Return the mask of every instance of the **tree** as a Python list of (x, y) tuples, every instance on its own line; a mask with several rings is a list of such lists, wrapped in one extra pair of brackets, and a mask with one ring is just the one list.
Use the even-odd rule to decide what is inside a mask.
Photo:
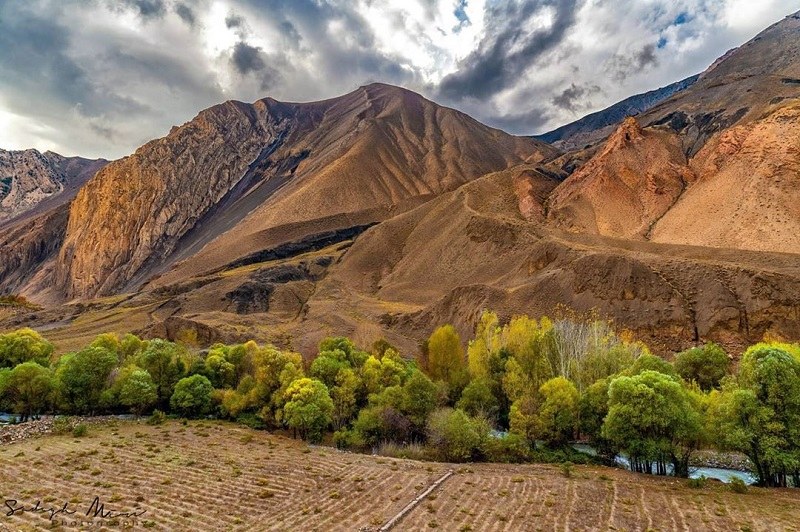
[(470, 375), (473, 379), (495, 377), (495, 369), (498, 365), (495, 360), (498, 356), (501, 346), (501, 334), (502, 330), (499, 326), (499, 319), (496, 313), (489, 311), (484, 311), (477, 325), (474, 339), (469, 342), (467, 351), (468, 367)]
[(309, 371), (309, 375), (319, 380), (329, 388), (334, 386), (339, 372), (346, 369), (353, 369), (354, 367), (347, 353), (339, 348), (331, 350), (321, 351), (312, 363)]
[(396, 352), (389, 348), (380, 359), (374, 356), (370, 356), (365, 362), (362, 369), (362, 377), (367, 393), (378, 393), (385, 388), (402, 384), (408, 372), (406, 365)]
[(688, 382), (695, 382), (702, 390), (707, 391), (719, 387), (721, 380), (729, 373), (730, 361), (728, 355), (718, 344), (708, 343), (703, 346), (686, 350), (676, 355), (674, 366), (679, 375)]
[(539, 409), (538, 416), (537, 430), (539, 437), (551, 446), (562, 446), (567, 444), (574, 436), (577, 427), (579, 397), (578, 390), (572, 382), (563, 377), (557, 377), (544, 382), (539, 391), (543, 401)]
[(212, 384), (216, 388), (230, 388), (236, 386), (236, 366), (227, 360), (225, 351), (221, 349), (213, 349), (209, 351), (204, 362), (204, 375), (208, 377)]
[(320, 441), (323, 431), (331, 424), (334, 405), (329, 395), (327, 387), (319, 380), (308, 378), (302, 378), (293, 382), (287, 389), (285, 394), (284, 419), (287, 426), (298, 432), (303, 439), (314, 441)]
[(15, 413), (20, 414), (23, 422), (42, 413), (49, 404), (54, 385), (53, 376), (51, 370), (31, 361), (20, 364), (11, 370), (5, 383), (3, 394), (7, 396), (13, 407)]
[(609, 410), (602, 429), (602, 436), (628, 455), (633, 471), (667, 475), (667, 463), (672, 463), (675, 476), (688, 476), (689, 460), (693, 451), (697, 449), (702, 441), (703, 429), (699, 411), (685, 388), (675, 378), (655, 371), (646, 370), (636, 375), (617, 377), (611, 381), (609, 388)]
[(600, 379), (588, 387), (580, 398), (579, 407), (579, 429), (581, 434), (587, 438), (600, 455), (610, 459), (615, 454), (611, 442), (602, 436), (602, 427), (608, 412), (608, 394), (610, 379)]
[(208, 378), (202, 375), (193, 375), (179, 380), (174, 387), (174, 391), (170, 399), (170, 406), (177, 412), (185, 417), (190, 418), (199, 417), (208, 413), (211, 407), (214, 389)]
[(49, 366), (50, 358), (54, 350), (54, 346), (43, 338), (39, 333), (29, 328), (24, 328), (6, 334), (0, 335), (0, 368), (6, 367), (12, 368), (24, 362), (32, 361), (44, 366)]
[(452, 393), (451, 397), (457, 397), (467, 382), (468, 378), (463, 348), (460, 337), (452, 325), (445, 325), (436, 329), (428, 340), (428, 358), (427, 363), (429, 375), (433, 381), (442, 381), (448, 384)]
[(185, 373), (186, 367), (182, 358), (184, 352), (182, 347), (177, 344), (164, 340), (157, 339), (148, 342), (147, 346), (136, 358), (136, 365), (147, 371), (150, 375), (156, 387), (158, 399), (157, 404), (161, 409), (166, 409), (178, 381)]
[(528, 395), (524, 395), (515, 400), (510, 406), (509, 419), (509, 431), (514, 434), (527, 440), (532, 446), (535, 445), (537, 425), (538, 404), (534, 396)]
[(358, 349), (352, 341), (345, 337), (333, 337), (327, 338), (320, 342), (319, 349), (319, 353), (321, 354), (327, 351), (333, 351), (338, 350), (344, 353), (350, 367), (355, 368), (360, 368), (364, 363), (370, 354)]
[(120, 377), (119, 382), (120, 387), (119, 394), (119, 402), (129, 408), (134, 415), (142, 415), (145, 411), (156, 403), (158, 398), (156, 387), (149, 373), (142, 369), (134, 366), (125, 369)]
[(402, 389), (402, 396), (399, 402), (399, 409), (408, 416), (414, 427), (415, 433), (421, 436), (426, 425), (427, 419), (430, 414), (437, 406), (437, 390), (436, 386), (422, 371), (414, 370), (403, 386)]
[(746, 454), (754, 464), (761, 486), (787, 486), (791, 478), (795, 486), (800, 485), (800, 361), (787, 351), (770, 345), (762, 344), (749, 349), (741, 360), (738, 382), (724, 386), (722, 392), (712, 392), (708, 416), (711, 430), (720, 446)]
[(359, 378), (353, 370), (348, 368), (339, 372), (336, 378), (336, 383), (330, 390), (330, 395), (334, 405), (332, 416), (334, 428), (338, 430), (350, 422), (357, 412), (358, 401), (362, 384)]
[(431, 447), (439, 451), (446, 460), (454, 462), (461, 462), (470, 460), (478, 456), (481, 451), (482, 445), (487, 440), (489, 429), (488, 424), (478, 419), (471, 418), (462, 410), (447, 408), (443, 408), (432, 413), (428, 422), (428, 440)]
[(472, 416), (482, 416), (491, 421), (496, 421), (499, 410), (499, 402), (493, 391), (494, 387), (492, 381), (485, 377), (471, 381), (463, 391), (460, 399), (457, 404), (457, 408), (462, 410)]
[(104, 390), (109, 383), (109, 378), (118, 361), (117, 355), (107, 349), (100, 347), (88, 347), (76, 353), (64, 355), (59, 361), (56, 367), (56, 373), (60, 398), (66, 409), (76, 414), (93, 414), (100, 406), (100, 399)]
[(665, 360), (657, 356), (648, 353), (640, 356), (622, 373), (628, 376), (634, 376), (642, 373), (645, 371), (654, 371), (675, 378), (679, 376), (672, 364)]

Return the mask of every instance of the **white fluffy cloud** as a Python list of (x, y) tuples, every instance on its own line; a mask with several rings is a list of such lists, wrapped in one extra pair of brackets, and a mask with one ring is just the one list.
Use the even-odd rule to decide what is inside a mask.
[(201, 109), (227, 99), (250, 101), (269, 95), (282, 100), (299, 101), (333, 97), (375, 80), (398, 84), (465, 111), (490, 124), (523, 134), (548, 130), (636, 93), (653, 89), (700, 72), (729, 48), (739, 45), (773, 22), (800, 8), (800, 0), (407, 0), (31, 0), (24, 2), (0, 1), (0, 147), (50, 149), (64, 153), (115, 158), (129, 153), (146, 140), (165, 134), (172, 125), (186, 122)]

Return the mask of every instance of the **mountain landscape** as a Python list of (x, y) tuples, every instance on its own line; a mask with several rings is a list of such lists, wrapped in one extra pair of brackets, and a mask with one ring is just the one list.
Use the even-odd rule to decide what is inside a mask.
[(266, 98), (252, 104), (230, 101), (202, 111), (192, 120), (115, 162), (64, 157), (46, 151), (0, 152), (0, 293), (23, 296), (38, 307), (4, 311), (0, 328), (28, 326), (47, 331), (60, 349), (68, 350), (100, 332), (117, 331), (176, 339), (188, 333), (202, 345), (255, 338), (312, 355), (320, 338), (340, 333), (366, 343), (383, 336), (409, 354), (438, 324), (453, 323), (461, 333), (472, 333), (482, 310), (491, 307), (503, 316), (596, 311), (667, 354), (710, 339), (735, 351), (765, 336), (800, 337), (800, 188), (800, 13), (778, 22), (695, 77), (629, 100), (538, 138), (509, 135), (405, 89), (383, 84), (369, 84), (341, 97), (314, 103), (288, 103)]

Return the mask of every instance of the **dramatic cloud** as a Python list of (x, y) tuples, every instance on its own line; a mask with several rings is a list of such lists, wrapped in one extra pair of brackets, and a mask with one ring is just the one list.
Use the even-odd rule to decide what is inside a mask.
[(489, 124), (523, 135), (548, 130), (636, 93), (647, 91), (699, 72), (730, 48), (739, 45), (782, 16), (800, 9), (800, 0), (465, 0), (29, 0), (0, 2), (0, 147), (51, 149), (69, 155), (119, 157), (191, 118), (201, 109), (228, 99), (251, 101), (268, 96), (291, 101), (315, 100), (340, 95), (372, 81), (400, 84), (446, 105), (454, 106)]

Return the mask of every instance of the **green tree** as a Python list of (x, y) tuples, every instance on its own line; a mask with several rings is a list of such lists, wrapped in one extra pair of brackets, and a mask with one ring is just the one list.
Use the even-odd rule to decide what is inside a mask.
[(149, 373), (142, 369), (134, 366), (127, 368), (122, 372), (119, 381), (119, 402), (130, 409), (133, 414), (138, 415), (142, 415), (145, 411), (156, 403), (158, 398), (157, 394), (156, 387)]
[(29, 328), (24, 328), (9, 333), (0, 335), (0, 368), (7, 367), (12, 368), (24, 362), (32, 361), (44, 366), (48, 366), (54, 349), (53, 345), (47, 341), (37, 332)]
[(157, 339), (148, 342), (147, 346), (136, 358), (136, 365), (147, 371), (150, 375), (156, 387), (158, 399), (157, 406), (162, 409), (166, 409), (174, 390), (176, 384), (185, 374), (186, 366), (182, 358), (185, 349), (175, 343), (164, 340)]
[(494, 393), (494, 383), (489, 379), (484, 377), (472, 380), (463, 391), (460, 399), (457, 404), (457, 408), (462, 410), (472, 416), (481, 416), (491, 421), (496, 421), (498, 414), (500, 405), (498, 400)]
[(336, 378), (336, 383), (330, 390), (330, 395), (334, 405), (334, 409), (332, 415), (333, 424), (335, 429), (340, 429), (346, 425), (353, 419), (357, 412), (358, 401), (362, 384), (354, 370), (348, 368), (339, 372)]
[(710, 428), (718, 445), (724, 448), (738, 451), (747, 455), (753, 463), (761, 486), (787, 486), (790, 478), (795, 486), (800, 486), (800, 361), (785, 350), (763, 344), (747, 351), (741, 362), (738, 382), (724, 386), (722, 392), (712, 392), (708, 415)]
[(563, 377), (556, 377), (544, 383), (539, 390), (542, 401), (538, 414), (537, 430), (539, 437), (551, 446), (564, 446), (574, 437), (578, 419), (579, 395), (578, 390), (572, 382)]
[(707, 391), (719, 387), (721, 380), (729, 373), (730, 361), (728, 355), (718, 344), (708, 343), (703, 346), (686, 350), (676, 355), (674, 366), (679, 375), (688, 382), (695, 382), (702, 390)]
[(467, 461), (478, 457), (483, 445), (488, 437), (489, 428), (485, 421), (472, 418), (461, 410), (448, 408), (435, 410), (431, 415), (428, 422), (428, 441), (431, 447), (441, 453), (443, 458), (448, 461), (457, 462)]
[(588, 387), (581, 396), (579, 404), (579, 428), (582, 435), (586, 437), (600, 455), (612, 459), (614, 454), (612, 443), (602, 436), (602, 427), (608, 412), (608, 392), (611, 379), (607, 378), (599, 380)]
[(628, 455), (633, 471), (666, 475), (668, 463), (672, 463), (676, 476), (687, 476), (691, 454), (703, 442), (703, 428), (698, 408), (685, 388), (675, 378), (655, 371), (646, 370), (636, 375), (617, 377), (611, 381), (609, 388), (609, 410), (602, 429), (602, 436)]
[(88, 347), (76, 353), (64, 355), (58, 362), (56, 369), (56, 374), (61, 402), (68, 411), (79, 414), (94, 414), (101, 405), (101, 396), (109, 383), (111, 374), (118, 362), (117, 354), (101, 347)]
[(452, 325), (445, 325), (436, 329), (428, 340), (428, 358), (427, 363), (428, 373), (433, 381), (441, 381), (447, 383), (451, 392), (451, 398), (457, 398), (468, 381), (468, 375), (465, 360), (465, 356), (460, 337)]
[(367, 393), (379, 393), (385, 388), (402, 384), (408, 373), (408, 369), (405, 363), (394, 350), (388, 349), (380, 359), (374, 356), (370, 356), (365, 362), (361, 371), (362, 377)]
[(285, 393), (284, 418), (287, 426), (298, 432), (303, 439), (314, 441), (320, 441), (324, 430), (331, 424), (334, 406), (326, 386), (319, 380), (308, 378), (301, 378), (291, 383)]
[(14, 412), (21, 415), (21, 421), (25, 421), (42, 413), (49, 404), (54, 385), (53, 375), (51, 370), (31, 361), (17, 365), (10, 373), (5, 383), (3, 392), (13, 406)]
[(648, 353), (640, 356), (636, 359), (632, 365), (621, 373), (627, 376), (634, 376), (642, 373), (645, 371), (654, 371), (674, 378), (678, 378), (678, 374), (672, 364), (660, 357)]
[(402, 396), (399, 402), (399, 409), (408, 416), (413, 425), (413, 429), (416, 435), (422, 436), (426, 425), (427, 419), (430, 414), (437, 407), (437, 390), (436, 386), (422, 371), (414, 370), (403, 386), (402, 389)]
[(208, 378), (202, 375), (193, 375), (181, 379), (175, 384), (173, 393), (170, 399), (170, 405), (176, 412), (185, 417), (190, 418), (199, 417), (208, 413), (212, 404), (212, 396), (214, 389)]

